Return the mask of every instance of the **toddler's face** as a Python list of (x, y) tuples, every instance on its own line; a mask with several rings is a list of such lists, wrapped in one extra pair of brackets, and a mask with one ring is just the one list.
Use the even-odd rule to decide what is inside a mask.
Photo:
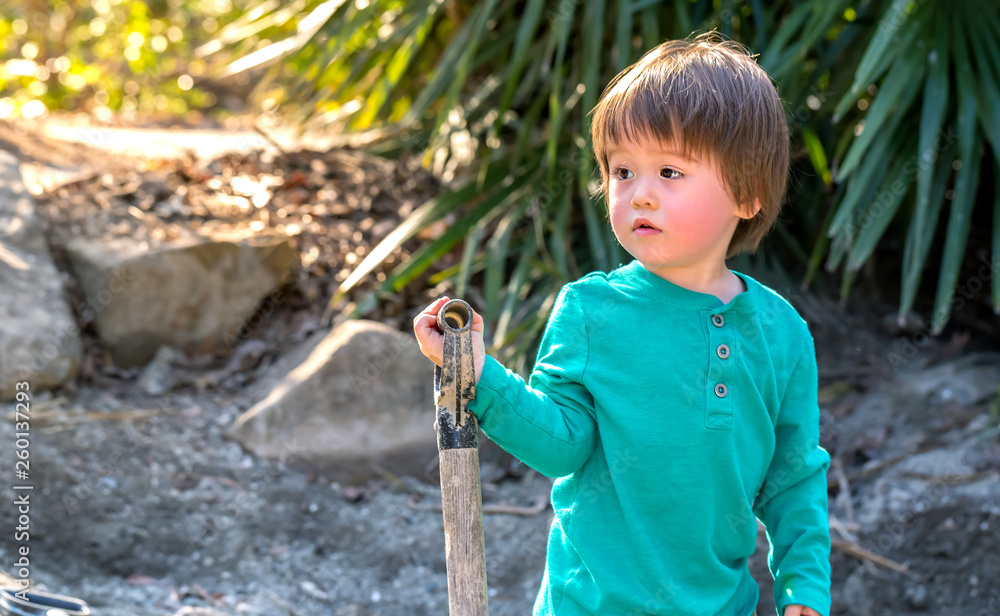
[[(723, 267), (729, 242), (740, 219), (740, 214), (722, 181), (714, 160), (703, 158), (699, 161), (687, 160), (676, 150), (657, 142), (639, 143), (623, 140), (611, 145), (608, 153), (610, 218), (615, 235), (622, 246), (648, 269), (663, 268)], [(640, 229), (641, 218), (645, 219), (654, 229)]]

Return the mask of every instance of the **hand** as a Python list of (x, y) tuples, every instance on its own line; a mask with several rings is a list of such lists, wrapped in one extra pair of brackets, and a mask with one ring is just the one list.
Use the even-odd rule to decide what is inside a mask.
[(806, 606), (795, 604), (797, 605), (789, 605), (784, 608), (783, 616), (822, 616), (820, 613)]
[[(438, 366), (442, 365), (443, 346), (444, 336), (437, 328), (436, 323), (439, 309), (451, 299), (445, 296), (436, 300), (415, 317), (413, 321), (415, 335), (421, 352)], [(473, 309), (472, 336), (473, 358), (475, 377), (475, 383), (479, 382), (485, 362), (486, 353), (483, 335), (484, 327), (484, 319)]]

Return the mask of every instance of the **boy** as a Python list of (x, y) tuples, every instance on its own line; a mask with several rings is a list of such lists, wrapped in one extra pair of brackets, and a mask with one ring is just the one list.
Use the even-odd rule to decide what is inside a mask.
[[(629, 615), (634, 616), (746, 616), (754, 613), (760, 593), (745, 564), (755, 547), (758, 518), (764, 523), (771, 547), (768, 558), (778, 616), (830, 616), (829, 534), (826, 486), (830, 457), (820, 445), (815, 345), (807, 325), (786, 300), (749, 276), (726, 269), (725, 258), (754, 250), (776, 219), (784, 193), (788, 163), (788, 133), (782, 104), (769, 78), (740, 44), (714, 39), (710, 34), (661, 44), (612, 80), (593, 111), (591, 135), (613, 232), (634, 260), (610, 273), (592, 272), (562, 287), (550, 315), (528, 383), (484, 353), (482, 316), (474, 314), (473, 331), (477, 392), (469, 406), (490, 438), (543, 475), (555, 478), (551, 495), (553, 515), (542, 582), (533, 616)], [(440, 366), (442, 338), (433, 325), (438, 310), (449, 298), (442, 297), (418, 315), (413, 324), (422, 352)]]

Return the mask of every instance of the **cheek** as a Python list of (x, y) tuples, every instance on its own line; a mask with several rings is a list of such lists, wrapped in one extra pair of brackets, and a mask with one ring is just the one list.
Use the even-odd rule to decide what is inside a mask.
[(719, 230), (725, 227), (726, 221), (719, 213), (709, 208), (701, 209), (687, 207), (672, 210), (668, 215), (670, 228), (676, 235), (687, 239), (694, 243), (703, 243), (711, 241), (719, 234)]
[(609, 195), (609, 217), (613, 226), (617, 226), (627, 220), (629, 215), (629, 209), (625, 203), (617, 198), (616, 195), (613, 193)]
[(688, 207), (672, 208), (668, 215), (669, 224), (673, 230), (681, 233), (693, 235), (699, 235), (704, 232), (706, 225), (705, 215), (694, 208)]

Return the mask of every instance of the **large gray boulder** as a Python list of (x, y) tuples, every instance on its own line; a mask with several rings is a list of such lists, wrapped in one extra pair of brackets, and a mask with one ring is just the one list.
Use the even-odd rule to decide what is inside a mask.
[(230, 239), (198, 237), (185, 238), (162, 246), (150, 248), (131, 240), (76, 239), (67, 244), (66, 252), (73, 270), (87, 298), (87, 305), (100, 337), (109, 349), (113, 360), (118, 366), (129, 367), (148, 364), (162, 344), (181, 349), (191, 347), (232, 349), (237, 341), (245, 337), (244, 326), (261, 302), (287, 279), (298, 256), (285, 237), (259, 236)]
[(17, 159), (7, 151), (0, 149), (0, 290), (0, 399), (8, 400), (15, 396), (17, 382), (27, 382), (31, 392), (52, 388), (74, 378), (80, 369), (82, 350), (78, 327), (64, 297), (61, 274), (55, 267), (36, 214), (31, 196), (24, 186)]
[(426, 464), (437, 456), (433, 391), (433, 364), (421, 354), (415, 340), (391, 327), (374, 321), (350, 320), (330, 330), (318, 332), (269, 368), (258, 393), (264, 398), (240, 416), (227, 434), (256, 455), (322, 470), (328, 477), (352, 483), (376, 474), (376, 466), (401, 474), (422, 475)]

